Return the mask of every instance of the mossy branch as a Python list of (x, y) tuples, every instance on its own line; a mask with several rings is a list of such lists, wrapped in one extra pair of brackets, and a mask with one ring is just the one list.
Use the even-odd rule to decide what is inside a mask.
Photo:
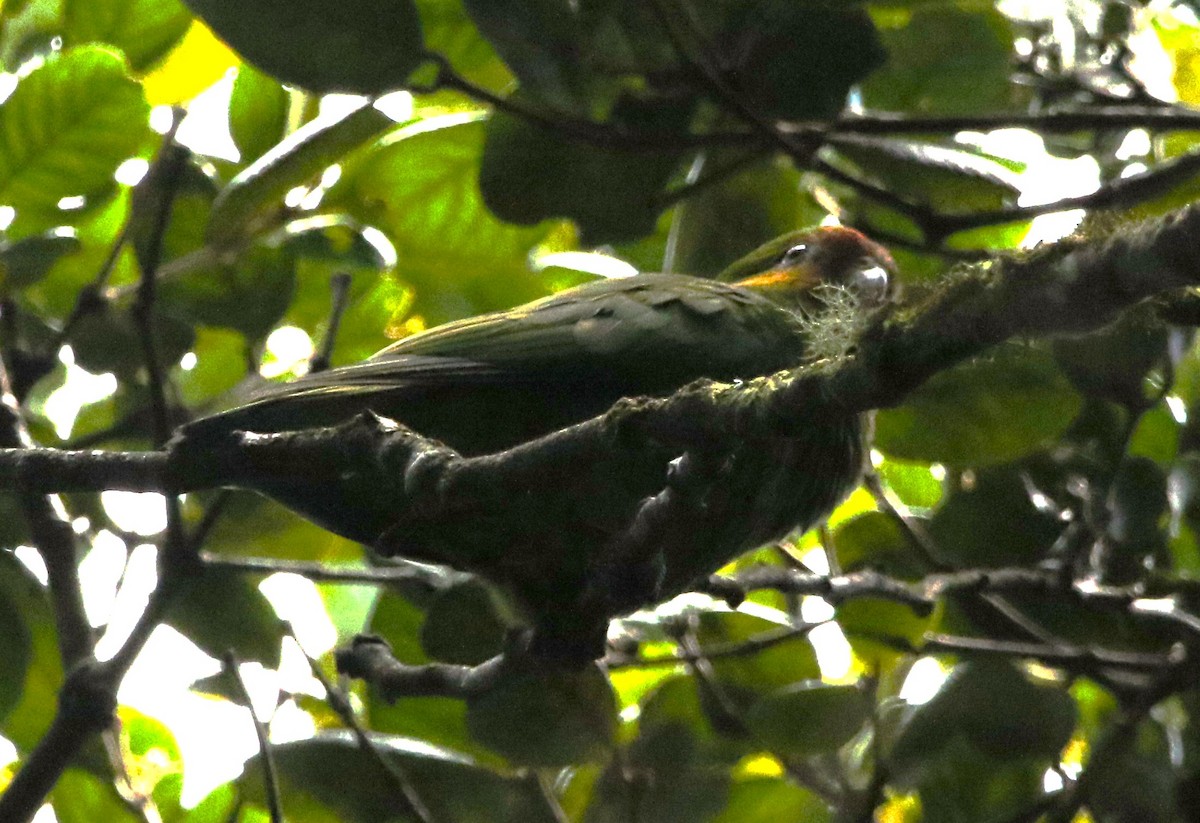
[(553, 489), (558, 479), (586, 460), (647, 438), (685, 450), (756, 436), (781, 435), (825, 417), (896, 405), (931, 376), (1008, 339), (1084, 333), (1107, 325), (1123, 310), (1149, 298), (1200, 285), (1200, 205), (1193, 205), (1156, 220), (1109, 230), (1103, 237), (1080, 237), (964, 268), (918, 304), (899, 306), (870, 325), (856, 349), (846, 356), (739, 384), (698, 380), (666, 398), (625, 398), (601, 416), (495, 454), (466, 458), (404, 427), (355, 421), (338, 427), (269, 435), (237, 435), (214, 447), (197, 448), (179, 439), (162, 451), (137, 453), (40, 449), (0, 449), (0, 488), (55, 492), (114, 489), (177, 492), (220, 486), (254, 487), (302, 469), (315, 483), (348, 470), (379, 473), (382, 487), (396, 495), (397, 512), (416, 507), (423, 518), (510, 502), (513, 490)]

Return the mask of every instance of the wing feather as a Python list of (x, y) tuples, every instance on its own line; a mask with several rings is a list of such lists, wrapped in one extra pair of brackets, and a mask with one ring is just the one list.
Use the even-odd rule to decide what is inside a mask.
[(757, 376), (796, 363), (803, 340), (793, 314), (751, 291), (727, 284), (676, 275), (646, 274), (618, 280), (599, 281), (504, 312), (457, 321), (400, 340), (365, 361), (263, 388), (241, 406), (192, 423), (187, 432), (230, 430), (273, 431), (332, 424), (368, 409), (405, 421), (440, 437), (455, 403), (492, 404), (470, 412), (474, 417), (515, 419), (555, 407), (542, 419), (513, 427), (534, 435), (602, 410), (623, 395), (666, 394), (688, 381), (704, 376), (722, 379)]

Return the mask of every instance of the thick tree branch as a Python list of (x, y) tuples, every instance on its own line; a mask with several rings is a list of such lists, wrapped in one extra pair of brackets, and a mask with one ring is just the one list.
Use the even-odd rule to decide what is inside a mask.
[(401, 485), (397, 511), (416, 506), (425, 518), (450, 511), (511, 502), (512, 491), (550, 488), (579, 465), (641, 435), (686, 449), (701, 449), (753, 434), (778, 435), (825, 417), (896, 405), (932, 375), (1010, 338), (1084, 333), (1109, 323), (1120, 311), (1147, 298), (1200, 282), (1200, 206), (1191, 206), (1164, 219), (1122, 229), (1101, 240), (1073, 239), (1020, 256), (1003, 258), (965, 270), (927, 300), (877, 320), (851, 356), (736, 385), (700, 380), (663, 399), (625, 399), (604, 415), (497, 454), (465, 458), (404, 428), (387, 422), (271, 435), (243, 435), (203, 448), (178, 440), (165, 452), (139, 454), (16, 449), (0, 450), (0, 485), (42, 492), (116, 489), (177, 492), (221, 485), (255, 487), (265, 480), (301, 471), (316, 482), (346, 470), (375, 471)]

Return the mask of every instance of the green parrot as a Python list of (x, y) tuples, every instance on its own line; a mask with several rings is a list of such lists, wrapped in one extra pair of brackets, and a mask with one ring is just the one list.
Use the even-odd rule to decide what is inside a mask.
[[(788, 233), (736, 261), (716, 279), (651, 273), (593, 282), (512, 309), (453, 322), (401, 339), (363, 362), (272, 385), (242, 405), (189, 423), (179, 433), (183, 443), (197, 445), (237, 430), (264, 433), (333, 425), (367, 410), (398, 421), (469, 456), (495, 452), (600, 414), (624, 396), (664, 396), (700, 377), (731, 381), (770, 374), (802, 363), (811, 353), (809, 337), (827, 306), (851, 304), (859, 312), (879, 307), (887, 298), (894, 262), (883, 248), (851, 228), (831, 227)], [(721, 458), (723, 482), (710, 491), (680, 544), (658, 560), (651, 585), (631, 584), (598, 613), (580, 614), (580, 592), (594, 581), (609, 542), (626, 528), (641, 503), (664, 488), (669, 465), (679, 452), (658, 444), (625, 450), (580, 471), (556, 493), (536, 502), (535, 515), (482, 517), (452, 530), (416, 531), (403, 540), (405, 556), (477, 573), (509, 592), (548, 648), (593, 656), (608, 619), (683, 591), (739, 554), (820, 521), (854, 486), (863, 467), (862, 424), (857, 414), (848, 415), (766, 443), (748, 443)], [(258, 489), (333, 532), (395, 554), (379, 540), (396, 523), (396, 513), (372, 501), (376, 481), (347, 477), (335, 488), (314, 486), (299, 477)]]

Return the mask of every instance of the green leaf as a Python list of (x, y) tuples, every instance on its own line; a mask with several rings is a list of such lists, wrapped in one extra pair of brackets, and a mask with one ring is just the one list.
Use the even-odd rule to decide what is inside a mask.
[[(796, 227), (816, 224), (827, 215), (801, 184), (801, 176), (791, 163), (776, 157), (756, 163), (730, 179), (698, 190), (679, 205), (674, 218), (672, 271), (696, 275), (714, 275), (755, 247)], [(691, 170), (703, 176), (736, 159), (722, 152), (713, 152)]]
[(930, 534), (945, 558), (959, 567), (999, 567), (1012, 564), (1026, 565), (1040, 560), (1064, 528), (1064, 524), (1052, 514), (1039, 510), (1033, 503), (1020, 466), (992, 468), (976, 472), (970, 482), (954, 489), (929, 522)]
[(141, 818), (133, 813), (111, 784), (79, 768), (69, 768), (61, 775), (48, 798), (53, 809), (55, 818), (59, 823), (92, 823), (101, 820), (111, 823), (135, 823)]
[(955, 213), (994, 210), (1015, 204), (1020, 193), (1015, 176), (1008, 167), (984, 155), (957, 147), (950, 147), (899, 139), (884, 139), (867, 136), (845, 135), (830, 142), (832, 158), (849, 161), (850, 170), (910, 199), (926, 204), (936, 211)]
[(897, 13), (879, 14), (880, 34), (888, 56), (888, 62), (863, 83), (863, 102), (870, 108), (926, 114), (973, 114), (1011, 109), (1017, 100), (1009, 78), (1013, 53), (1013, 31), (1010, 21), (990, 4), (966, 8), (958, 4), (931, 3)]
[(577, 9), (561, 0), (537, 0), (533, 2), (506, 2), (502, 0), (463, 0), (462, 4), (477, 28), (517, 77), (522, 87), (538, 100), (559, 109), (579, 114), (586, 113), (589, 87), (595, 82), (578, 58), (586, 38)]
[(1100, 821), (1137, 821), (1141, 823), (1168, 823), (1181, 820), (1175, 800), (1178, 790), (1173, 765), (1166, 757), (1154, 758), (1127, 747), (1123, 750), (1105, 752), (1102, 758), (1091, 756), (1096, 768), (1089, 764), (1089, 778), (1085, 783), (1088, 806)]
[(1182, 427), (1165, 403), (1160, 403), (1141, 416), (1130, 440), (1128, 452), (1130, 455), (1146, 457), (1155, 461), (1165, 467), (1169, 467), (1179, 454), (1181, 441)]
[(236, 783), (230, 782), (219, 785), (187, 813), (170, 823), (228, 823), (232, 819), (236, 819), (237, 811), (241, 802), (237, 795)]
[(7, 22), (12, 18), (22, 13), (28, 7), (31, 0), (9, 0), (0, 7), (0, 20)]
[(314, 341), (323, 342), (328, 330), (332, 296), (331, 282), (335, 275), (349, 274), (350, 282), (346, 297), (347, 302), (333, 352), (332, 365), (355, 363), (374, 353), (392, 341), (387, 334), (390, 322), (411, 300), (411, 294), (393, 277), (376, 245), (366, 239), (360, 226), (344, 218), (330, 222), (322, 222), (307, 229), (291, 228), (285, 245), (295, 258), (296, 292), (283, 322), (306, 330)]
[[(117, 236), (124, 230), (130, 211), (130, 189), (120, 189), (101, 209), (82, 217), (72, 227), (81, 244), (80, 252), (59, 259), (44, 279), (27, 289), (25, 296), (45, 314), (60, 321), (65, 319), (74, 308), (80, 288), (94, 281), (97, 273), (111, 254)], [(140, 275), (133, 250), (127, 246), (117, 257), (111, 280), (115, 284), (132, 282)], [(56, 210), (48, 219), (40, 219), (41, 227), (35, 226), (21, 233), (46, 231), (60, 224), (63, 213)]]
[(776, 778), (755, 778), (735, 781), (731, 787), (727, 806), (711, 823), (777, 823), (781, 821), (802, 821), (806, 823), (833, 823), (833, 817), (824, 801), (819, 797), (786, 779)]
[(248, 359), (246, 339), (240, 334), (228, 330), (197, 327), (192, 351), (196, 356), (195, 366), (189, 370), (178, 369), (173, 375), (173, 381), (184, 403), (190, 407), (209, 402), (236, 386), (245, 374)]
[[(77, 364), (89, 371), (98, 374), (112, 372), (123, 378), (131, 378), (144, 364), (144, 353), (139, 330), (129, 312), (116, 309), (109, 303), (104, 308), (88, 313), (80, 319), (72, 335), (72, 344)], [(152, 326), (160, 362), (167, 363), (177, 362), (190, 348), (193, 339), (191, 326), (166, 314), (159, 313), (154, 316)]]
[(857, 656), (881, 669), (889, 669), (904, 657), (904, 653), (888, 642), (887, 638), (894, 638), (916, 647), (936, 618), (937, 613), (926, 615), (917, 613), (911, 606), (893, 601), (868, 597), (857, 597), (839, 603), (836, 608), (837, 622)]
[(607, 678), (594, 664), (579, 672), (529, 670), (507, 674), (484, 693), (468, 700), (467, 723), (473, 737), (517, 764), (537, 767), (560, 766), (605, 759), (614, 746), (618, 722), (615, 697)]
[(922, 570), (913, 555), (913, 546), (894, 519), (879, 511), (866, 511), (838, 525), (833, 535), (833, 541), (839, 563), (844, 570), (851, 572), (863, 568), (870, 568), (893, 574), (908, 575), (919, 574)]
[(887, 56), (875, 27), (867, 13), (859, 8), (836, 8), (827, 3), (805, 3), (792, 0), (761, 0), (757, 2), (728, 4), (722, 31), (717, 36), (718, 45), (716, 59), (728, 75), (727, 82), (752, 110), (768, 118), (802, 120), (834, 117), (843, 109), (850, 88), (884, 63)]
[(144, 71), (165, 56), (184, 36), (192, 22), (192, 15), (179, 0), (64, 0), (63, 12), (64, 18), (63, 40), (69, 46), (91, 42), (107, 43), (120, 49), (136, 71)]
[(638, 736), (631, 745), (633, 754), (646, 763), (654, 763), (662, 756), (664, 766), (672, 765), (664, 758), (670, 747), (662, 744), (662, 740), (678, 741), (681, 729), (689, 740), (685, 749), (681, 750), (677, 765), (684, 767), (690, 761), (706, 764), (735, 762), (742, 747), (718, 736), (703, 705), (703, 700), (695, 678), (685, 674), (675, 674), (663, 680), (643, 702), (639, 719)]
[(902, 785), (935, 761), (937, 754), (960, 735), (978, 751), (998, 760), (1016, 761), (1031, 758), (1048, 762), (1057, 757), (1072, 735), (1076, 716), (1075, 704), (1069, 694), (1059, 687), (1036, 685), (1007, 661), (974, 661), (959, 665), (934, 698), (916, 710), (896, 741), (890, 754), (891, 765)]
[(461, 2), (447, 2), (443, 0), (416, 0), (425, 34), (426, 49), (447, 58), (460, 74), (485, 88), (502, 89), (511, 84), (513, 77), (495, 51), (468, 15)]
[(893, 459), (886, 459), (878, 468), (879, 473), (890, 489), (910, 508), (929, 509), (935, 507), (943, 497), (943, 482), (926, 463), (909, 463)]
[(1081, 408), (1081, 400), (1047, 354), (1035, 349), (1010, 346), (987, 358), (975, 360), (936, 375), (907, 399), (903, 406), (878, 412), (875, 445), (886, 454), (903, 459), (944, 463), (957, 466), (979, 466), (1011, 460), (1031, 452), (1061, 435)]
[[(694, 28), (706, 45), (706, 59), (722, 76), (722, 84), (764, 118), (814, 119), (832, 116), (843, 108), (849, 88), (882, 62), (885, 56), (871, 19), (860, 9), (778, 0), (761, 0), (751, 3), (713, 3), (664, 7), (675, 34)], [(629, 88), (687, 96), (688, 69), (681, 65), (671, 35), (658, 15), (639, 2), (571, 4), (555, 0), (525, 3), (467, 0), (466, 5), (477, 25), (517, 76), (524, 97), (552, 109), (582, 116), (603, 112), (620, 92)], [(808, 59), (813, 53), (822, 53), (823, 60)]]
[[(25, 625), (19, 629), (8, 620), (7, 630), (17, 632), (6, 641), (5, 662), (5, 704), (16, 698), (16, 705), (7, 705), (7, 711), (0, 726), (0, 732), (24, 753), (30, 751), (41, 739), (57, 711), (57, 696), (63, 680), (62, 665), (58, 647), (54, 616), (45, 590), (10, 551), (0, 552), (0, 588), (5, 602)], [(19, 640), (23, 634), (26, 639), (25, 645)], [(21, 680), (15, 686), (10, 680)]]
[(249, 162), (264, 154), (284, 137), (288, 123), (290, 97), (286, 89), (275, 79), (253, 67), (245, 64), (238, 69), (231, 94), (229, 109), (230, 133), (243, 162)]
[(119, 164), (136, 153), (148, 131), (148, 107), (138, 84), (129, 75), (120, 55), (100, 47), (88, 46), (66, 50), (26, 76), (0, 109), (0, 202), (14, 207), (18, 214), (11, 230), (18, 231), (23, 220), (58, 213), (57, 204), (64, 196), (96, 196), (114, 186), (113, 174)]
[(349, 92), (373, 96), (400, 87), (422, 59), (423, 42), (420, 17), (412, 0), (342, 0), (333, 4), (319, 0), (259, 0), (250, 4), (234, 0), (187, 0), (189, 6), (222, 38), (247, 59), (278, 79), (317, 92)]
[(860, 689), (851, 685), (831, 685), (816, 681), (805, 681), (792, 684), (765, 697), (752, 707), (746, 718), (755, 737), (775, 753), (805, 757), (836, 750), (853, 738), (863, 727), (870, 715), (870, 702)]
[(927, 764), (916, 787), (920, 802), (921, 823), (974, 823), (978, 821), (1004, 821), (1018, 819), (1045, 799), (1044, 783), (1047, 762), (1027, 759), (998, 760), (974, 748), (961, 737), (952, 737), (944, 747), (930, 754)]
[[(209, 533), (204, 547), (206, 551), (227, 556), (253, 556), (293, 560), (335, 562), (361, 561), (362, 549), (360, 545), (325, 530), (299, 517), (280, 505), (258, 495), (247, 492), (235, 492), (227, 501), (221, 517)], [(197, 510), (188, 510), (189, 516), (199, 517), (201, 513)]]
[(173, 602), (167, 616), (168, 622), (213, 657), (220, 658), (228, 649), (233, 649), (241, 659), (259, 661), (270, 669), (279, 666), (282, 626), (273, 609), (250, 577), (235, 570), (205, 568), (201, 574), (185, 583), (184, 591)]
[[(522, 778), (501, 776), (467, 760), (407, 745), (402, 739), (373, 735), (373, 740), (388, 759), (403, 771), (434, 820), (485, 820), (500, 823), (554, 823), (554, 818), (535, 782)], [(352, 823), (376, 823), (380, 821), (412, 818), (404, 813), (404, 801), (395, 783), (382, 777), (377, 764), (349, 733), (328, 733), (309, 739), (279, 744), (272, 747), (277, 769), (288, 791), (300, 790), (339, 812), (339, 819)], [(247, 796), (262, 803), (264, 794), (260, 758), (251, 758), (241, 782)]]
[(513, 619), (504, 619), (502, 605), (490, 587), (477, 579), (471, 578), (450, 587), (436, 595), (427, 612), (421, 631), (421, 643), (426, 653), (433, 659), (466, 665), (476, 665), (500, 653), (507, 631), (516, 624)]
[(457, 114), (426, 119), (393, 132), (375, 146), (356, 153), (343, 164), (343, 177), (330, 189), (323, 206), (383, 230), (397, 252), (396, 276), (415, 291), (410, 311), (430, 325), (472, 314), (510, 307), (547, 294), (546, 284), (529, 270), (529, 254), (549, 234), (551, 226), (519, 227), (500, 221), (486, 208), (479, 193), (478, 170), (484, 127), (478, 114)]
[(163, 280), (159, 287), (159, 306), (162, 313), (189, 324), (198, 323), (237, 330), (253, 341), (266, 335), (289, 307), (295, 283), (295, 270), (292, 257), (286, 250), (266, 243), (258, 243), (247, 249), (235, 260), (227, 264), (185, 272), (176, 277)]
[(80, 250), (81, 244), (78, 238), (71, 234), (49, 232), (44, 234), (28, 237), (0, 248), (0, 291), (7, 292), (24, 288), (40, 281), (61, 257), (73, 254)]
[(173, 733), (164, 723), (127, 706), (122, 706), (119, 710), (123, 750), (129, 753), (128, 766), (132, 772), (140, 775), (139, 790), (149, 792), (159, 813), (170, 819), (181, 812), (180, 800), (183, 783), (183, 764), (182, 755)]
[(279, 210), (283, 208), (283, 197), (291, 189), (310, 181), (351, 150), (374, 138), (393, 125), (393, 121), (369, 103), (365, 103), (335, 123), (319, 118), (308, 123), (261, 156), (236, 176), (222, 192), (214, 204), (208, 234), (210, 241), (219, 246), (234, 244), (240, 239), (277, 224)]
[[(132, 212), (128, 233), (140, 265), (149, 260), (152, 247), (159, 243), (161, 265), (202, 249), (205, 244), (205, 233), (218, 191), (218, 183), (200, 160), (184, 147), (173, 145), (165, 149), (173, 155), (152, 166), (137, 188), (137, 207)], [(167, 208), (166, 228), (160, 232), (156, 216)]]
[[(713, 658), (711, 662), (714, 676), (731, 697), (748, 704), (762, 695), (800, 680), (820, 678), (820, 671), (813, 645), (806, 636), (798, 634), (784, 641), (771, 644), (751, 655), (725, 655)], [(752, 615), (736, 612), (701, 612), (696, 638), (702, 649), (711, 653), (723, 647), (737, 647), (747, 642), (786, 630), (786, 626)]]
[[(473, 738), (467, 727), (467, 707), (462, 699), (433, 697), (401, 698), (389, 705), (373, 692), (367, 702), (368, 717), (373, 730), (420, 740), (472, 757), (477, 762), (489, 765), (503, 765), (502, 759)], [(397, 659), (412, 666), (429, 662), (418, 641), (424, 614), (407, 598), (389, 591), (380, 597), (368, 626), (368, 631), (386, 639)]]
[[(633, 239), (652, 233), (662, 206), (661, 197), (667, 182), (685, 157), (683, 151), (646, 149), (631, 151), (602, 148), (571, 140), (557, 132), (501, 112), (489, 120), (479, 180), (486, 203), (502, 219), (527, 226), (552, 217), (567, 217), (577, 222), (584, 246)], [(609, 124), (665, 136), (685, 130), (691, 114), (691, 105), (626, 97), (615, 106)]]
[[(726, 805), (729, 789), (729, 770), (739, 758), (750, 752), (747, 743), (716, 735), (709, 721), (693, 678), (681, 675), (665, 681), (646, 701), (639, 719), (637, 737), (630, 742), (622, 756), (613, 758), (595, 783), (591, 802), (583, 819), (588, 823), (624, 823), (630, 819), (672, 823), (686, 823), (710, 819)], [(630, 769), (648, 779), (633, 785), (629, 780)]]
[(0, 5), (0, 23), (3, 27), (3, 37), (0, 41), (0, 52), (5, 70), (13, 72), (24, 63), (32, 58), (43, 56), (53, 50), (53, 38), (61, 35), (61, 0), (7, 0)]
[(21, 701), (33, 656), (33, 640), (26, 619), (37, 619), (37, 614), (23, 615), (22, 610), (31, 593), (26, 588), (28, 577), (11, 552), (0, 553), (0, 569), (10, 582), (0, 587), (0, 659), (5, 663), (0, 669), (0, 722), (4, 721), (17, 704)]
[(1082, 336), (1062, 337), (1053, 340), (1053, 353), (1058, 363), (1077, 389), (1084, 394), (1136, 408), (1145, 404), (1148, 393), (1145, 384), (1147, 374), (1156, 367), (1164, 364), (1167, 356), (1168, 328), (1152, 311), (1137, 310), (1123, 313), (1117, 321), (1094, 333)]

